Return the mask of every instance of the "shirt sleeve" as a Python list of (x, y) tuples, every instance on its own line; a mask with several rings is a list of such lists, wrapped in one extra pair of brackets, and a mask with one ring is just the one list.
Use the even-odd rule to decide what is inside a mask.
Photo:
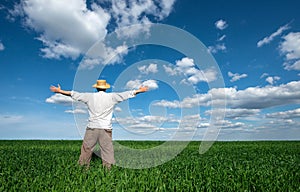
[(135, 91), (125, 91), (127, 92), (116, 93), (112, 93), (112, 99), (115, 103), (119, 103), (128, 99), (131, 98), (135, 97), (134, 92)]
[(80, 93), (75, 91), (71, 91), (71, 96), (74, 100), (86, 103), (88, 102), (88, 98), (89, 98), (87, 93)]

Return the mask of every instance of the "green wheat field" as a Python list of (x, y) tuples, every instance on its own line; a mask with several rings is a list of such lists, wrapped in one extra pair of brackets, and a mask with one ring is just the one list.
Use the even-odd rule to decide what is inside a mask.
[[(192, 142), (179, 154), (173, 159), (159, 166), (146, 169), (129, 169), (115, 166), (108, 172), (102, 168), (101, 161), (97, 156), (93, 157), (90, 168), (86, 169), (77, 165), (77, 161), (80, 153), (81, 141), (69, 141), (61, 140), (57, 141), (35, 140), (1, 140), (0, 145), (0, 191), (106, 191), (192, 191), (300, 191), (300, 141), (268, 141), (234, 142), (215, 142), (211, 148), (206, 153), (201, 155), (198, 151), (200, 142)], [(136, 148), (144, 148), (156, 146), (162, 143), (157, 141), (118, 141), (124, 145)]]

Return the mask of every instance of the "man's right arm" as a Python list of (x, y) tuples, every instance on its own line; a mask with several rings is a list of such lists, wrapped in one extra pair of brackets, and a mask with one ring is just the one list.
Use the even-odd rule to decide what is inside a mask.
[(113, 101), (117, 103), (121, 102), (130, 98), (134, 97), (138, 94), (148, 91), (148, 87), (146, 86), (141, 86), (138, 90), (128, 91), (123, 92), (119, 93), (113, 93)]
[(50, 87), (50, 90), (55, 93), (59, 93), (67, 96), (71, 96), (71, 91), (66, 91), (61, 89), (60, 84), (59, 86), (59, 83), (57, 87), (53, 86)]

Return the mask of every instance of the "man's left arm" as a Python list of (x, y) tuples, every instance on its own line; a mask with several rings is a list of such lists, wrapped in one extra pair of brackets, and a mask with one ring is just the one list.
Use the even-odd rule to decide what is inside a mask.
[(138, 94), (148, 91), (148, 87), (146, 86), (141, 86), (139, 89), (131, 91), (128, 91), (120, 93), (114, 93), (114, 95), (113, 100), (118, 103), (124, 101), (137, 95)]
[(148, 86), (141, 86), (139, 89), (134, 91), (133, 94), (136, 95), (140, 93), (143, 93), (148, 91), (149, 90)]

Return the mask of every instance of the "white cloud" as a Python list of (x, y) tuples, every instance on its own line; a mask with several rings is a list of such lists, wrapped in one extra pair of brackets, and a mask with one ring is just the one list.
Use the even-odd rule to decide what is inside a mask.
[(286, 56), (285, 54), (287, 60), (298, 59), (300, 58), (300, 32), (295, 33), (293, 32), (292, 32), (282, 38), (285, 40), (281, 43), (280, 47), (282, 52), (286, 54)]
[(1, 41), (0, 42), (0, 51), (2, 51), (6, 48), (5, 47)]
[(121, 108), (117, 106), (117, 107), (114, 108), (114, 111), (117, 112), (122, 112), (122, 109)]
[(118, 123), (120, 124), (128, 130), (130, 130), (136, 133), (144, 133), (142, 134), (151, 133), (156, 130), (165, 131), (178, 131), (179, 126), (181, 127), (181, 131), (186, 130), (184, 131), (191, 130), (195, 129), (194, 130), (198, 127), (200, 119), (200, 115), (198, 114), (194, 114), (190, 115), (178, 117), (171, 115), (167, 117), (159, 116), (155, 116), (149, 115), (138, 117), (130, 117), (116, 118), (113, 123)]
[(70, 97), (59, 94), (57, 94), (57, 93), (53, 95), (45, 100), (48, 103), (60, 104), (67, 105), (72, 105), (73, 99)]
[(176, 66), (183, 70), (187, 68), (193, 67), (195, 66), (194, 61), (193, 59), (186, 57), (182, 58), (181, 60), (177, 60), (176, 62)]
[(40, 34), (37, 39), (43, 42), (45, 47), (41, 49), (44, 57), (51, 58), (70, 57), (74, 59), (79, 56), (80, 53), (84, 53), (88, 48), (98, 40), (102, 39), (106, 36), (107, 32), (106, 28), (110, 19), (110, 15), (106, 11), (96, 4), (92, 4), (90, 9), (88, 9), (85, 0), (73, 0), (71, 5), (68, 1), (42, 0), (41, 1), (35, 0), (28, 0), (26, 1), (21, 1), (22, 10), (25, 16), (24, 21), (24, 25), (34, 30)]
[(281, 27), (275, 32), (261, 40), (257, 43), (257, 47), (260, 47), (266, 44), (268, 44), (276, 37), (281, 35), (284, 31), (289, 29), (290, 28), (288, 24), (285, 25)]
[(86, 114), (87, 112), (87, 110), (81, 109), (75, 109), (73, 110), (68, 110), (64, 111), (67, 113), (78, 114)]
[(284, 135), (288, 130), (293, 129), (294, 129), (293, 134), (295, 135), (299, 135), (299, 134), (295, 132), (299, 132), (298, 127), (299, 129), (300, 124), (299, 120), (300, 116), (300, 108), (296, 108), (296, 109), (289, 110), (287, 111), (283, 111), (271, 113), (268, 113), (264, 116), (268, 119), (270, 119), (270, 120), (267, 125), (270, 129), (277, 130), (284, 128)]
[(168, 16), (171, 12), (173, 10), (173, 6), (176, 0), (160, 0), (158, 1), (161, 9), (161, 11), (159, 15), (159, 17), (161, 20)]
[(110, 47), (104, 47), (106, 46), (102, 43), (97, 43), (97, 49), (95, 45), (93, 48), (94, 52), (89, 52), (85, 57), (83, 61), (80, 64), (79, 69), (92, 69), (97, 65), (102, 64), (106, 64), (121, 63), (122, 61), (123, 56), (127, 54), (128, 52), (128, 47), (125, 45), (118, 46), (114, 49)]
[(250, 87), (244, 90), (236, 91), (238, 90), (231, 90), (228, 95), (227, 103), (234, 108), (260, 109), (272, 107), (281, 105), (290, 104), (295, 104), (300, 103), (300, 90), (296, 87), (300, 87), (300, 81), (293, 81), (288, 83), (277, 86), (255, 87)]
[(220, 30), (223, 30), (228, 27), (228, 24), (225, 22), (227, 21), (225, 21), (221, 19), (215, 22), (215, 27)]
[(280, 80), (280, 77), (276, 76), (272, 77), (273, 76), (270, 76), (266, 78), (266, 80), (269, 84), (274, 85), (272, 84), (276, 83), (276, 81)]
[[(224, 33), (222, 36), (218, 37), (217, 42), (215, 45), (208, 46), (207, 51), (212, 54), (215, 54), (219, 52), (220, 51), (222, 52), (226, 52), (227, 49), (225, 43), (223, 41), (226, 37), (226, 36)], [(215, 27), (220, 30), (223, 30), (228, 27), (228, 25), (225, 21), (221, 19), (216, 22), (215, 23)]]
[(213, 46), (209, 46), (208, 49), (209, 52), (212, 53), (216, 53), (220, 51), (225, 52), (227, 48), (226, 47), (224, 43), (220, 44), (217, 44)]
[(144, 81), (138, 79), (134, 80), (131, 80), (126, 83), (125, 88), (128, 89), (137, 89), (141, 86), (143, 85), (144, 86), (148, 86), (150, 91), (151, 90), (158, 89), (158, 85), (157, 81), (153, 80), (148, 80)]
[(160, 101), (155, 103), (154, 105), (157, 106), (172, 108), (181, 108), (181, 104), (180, 101), (175, 100), (173, 101), (162, 100)]
[(176, 75), (183, 74), (187, 76), (187, 79), (185, 79), (181, 82), (183, 83), (187, 83), (196, 84), (200, 82), (211, 82), (217, 79), (217, 71), (212, 68), (208, 68), (204, 70), (200, 70), (195, 67), (194, 60), (190, 58), (186, 57), (185, 57), (180, 60), (177, 60), (176, 63), (175, 67), (173, 69), (171, 66), (163, 65), (164, 69), (167, 74), (172, 76)]
[[(142, 32), (149, 32), (149, 28), (151, 23), (151, 18), (157, 21), (162, 20), (168, 16), (171, 12), (173, 10), (173, 6), (176, 0), (147, 0), (141, 1), (137, 0), (125, 1), (114, 0), (110, 1), (111, 5), (111, 9), (109, 11), (112, 17), (115, 20), (117, 27), (117, 35), (130, 38), (140, 34)], [(118, 30), (118, 29), (126, 26), (126, 30)], [(139, 24), (141, 25), (134, 25)]]
[(300, 71), (300, 60), (298, 60), (294, 62), (285, 62), (284, 65), (284, 69), (289, 70), (295, 70)]
[(282, 54), (284, 54), (286, 61), (284, 64), (284, 68), (287, 70), (300, 70), (300, 32), (295, 32), (297, 33), (292, 32), (282, 38), (285, 40), (280, 44), (279, 48)]
[(192, 84), (196, 84), (200, 82), (208, 82), (208, 83), (213, 81), (217, 79), (217, 74), (216, 70), (215, 70), (211, 68), (211, 69), (202, 70), (200, 71), (201, 70), (196, 70), (188, 79), (188, 81), (192, 83)]
[(69, 57), (73, 59), (77, 58), (81, 52), (79, 48), (76, 48), (69, 44), (66, 44), (62, 42), (52, 41), (47, 40), (44, 36), (40, 36), (42, 37), (36, 38), (41, 41), (45, 47), (40, 49), (40, 50), (45, 58), (58, 59), (62, 58), (60, 57), (64, 57), (68, 58)]
[(236, 73), (228, 72), (228, 76), (231, 77), (231, 80), (229, 81), (233, 82), (237, 81), (243, 78), (246, 78), (247, 76), (247, 74), (240, 74)]
[(158, 89), (158, 85), (157, 81), (153, 80), (147, 80), (143, 82), (142, 85), (144, 86), (148, 86), (150, 90)]
[(112, 7), (110, 11), (112, 15), (115, 19), (118, 26), (127, 26), (133, 24), (142, 23), (146, 21), (144, 20), (149, 20), (148, 16), (151, 15), (155, 17), (159, 20), (161, 20), (168, 16), (172, 10), (175, 0), (146, 0), (142, 1), (142, 2), (138, 0), (124, 1), (112, 0), (111, 3)]
[(206, 116), (207, 115), (216, 114), (220, 115), (224, 114), (224, 110), (225, 110), (225, 117), (231, 119), (236, 119), (247, 118), (253, 116), (257, 116), (260, 112), (260, 110), (258, 109), (240, 109), (242, 108), (232, 109), (228, 108), (226, 109), (220, 109), (216, 108), (218, 109), (210, 110), (205, 111)]
[(224, 121), (219, 121), (215, 122), (215, 125), (220, 126), (221, 126), (222, 130), (241, 130), (245, 131), (246, 130), (245, 127), (245, 123), (241, 122), (233, 122), (226, 120), (222, 120)]
[(155, 116), (148, 115), (138, 118), (139, 121), (150, 123), (162, 123), (168, 121), (168, 118), (161, 116)]
[(148, 133), (148, 130), (144, 130), (147, 129), (156, 130), (160, 129), (154, 125), (153, 125), (146, 123), (140, 123), (136, 124), (130, 125), (126, 128), (135, 129), (140, 129), (142, 130), (138, 133), (146, 133), (144, 132)]
[(283, 105), (290, 104), (300, 104), (300, 81), (293, 81), (288, 83), (277, 86), (255, 87), (250, 87), (244, 90), (238, 90), (235, 88), (216, 88), (209, 90), (209, 92), (205, 94), (196, 94), (191, 97), (187, 97), (180, 101), (169, 101), (163, 100), (155, 103), (156, 106), (160, 106), (174, 108), (188, 108), (200, 106), (208, 106), (221, 104), (222, 107), (226, 103), (229, 108), (255, 109), (260, 109)]
[(126, 83), (125, 88), (128, 89), (135, 89), (139, 88), (142, 84), (142, 81), (137, 79), (135, 80), (131, 80)]
[(269, 76), (269, 74), (267, 73), (263, 73), (260, 78), (263, 78)]
[[(122, 1), (114, 0), (105, 2), (106, 6), (100, 6), (102, 2), (93, 1), (88, 6), (86, 0), (73, 0), (71, 4), (69, 1), (43, 0), (21, 0), (21, 3), (15, 5), (13, 10), (9, 10), (9, 16), (13, 21), (18, 15), (23, 19), (23, 25), (33, 30), (37, 33), (36, 39), (42, 42), (44, 46), (41, 51), (43, 57), (54, 59), (58, 59), (63, 57), (68, 58), (77, 59), (80, 55), (85, 53), (95, 42), (104, 40), (107, 34), (107, 29), (109, 22), (116, 23), (116, 30), (121, 27), (130, 26), (136, 24), (141, 24), (145, 27), (134, 27), (130, 30), (126, 30), (125, 36), (132, 36), (146, 30), (148, 24), (153, 20), (161, 20), (169, 15), (173, 8), (174, 0), (147, 0), (141, 1), (137, 0), (127, 1)], [(119, 51), (114, 48), (110, 48), (103, 44), (104, 53), (98, 53), (104, 62), (107, 58), (115, 58), (120, 61), (120, 57), (109, 57), (111, 49), (116, 53)], [(90, 67), (93, 65), (87, 65)]]
[[(225, 130), (228, 134), (228, 131), (239, 131), (238, 133), (247, 131), (245, 132), (253, 131), (253, 129), (251, 130), (249, 130), (245, 123), (241, 122), (232, 122), (228, 120), (218, 120), (220, 121), (209, 122), (211, 123), (205, 122), (201, 122), (198, 127), (199, 128), (220, 127), (220, 134), (224, 134), (223, 130), (224, 132)], [(212, 131), (214, 130), (209, 130)]]
[(223, 35), (216, 40), (218, 41), (223, 41), (226, 37), (226, 35)]
[(176, 68), (172, 68), (171, 66), (163, 65), (163, 67), (165, 71), (168, 75), (174, 76), (178, 74), (177, 73)]
[(147, 11), (152, 12), (154, 11), (156, 7), (155, 8), (154, 2), (148, 0), (143, 2), (144, 3), (139, 3), (135, 0), (131, 1), (124, 1), (112, 0), (112, 7), (111, 12), (113, 16), (116, 20), (118, 25), (125, 26), (132, 24), (138, 23), (141, 14)]
[[(110, 1), (111, 5), (111, 9), (108, 10), (114, 20), (117, 26), (117, 33), (120, 36), (130, 38), (140, 34), (140, 32), (148, 32), (151, 23), (151, 18), (154, 18), (154, 20), (161, 20), (168, 16), (171, 12), (173, 8), (174, 0), (147, 0), (141, 1), (137, 0), (125, 1), (114, 0)], [(126, 26), (126, 30), (118, 30), (119, 29)], [(139, 24), (141, 25), (134, 25)]]
[(280, 112), (270, 113), (266, 114), (267, 119), (268, 118), (283, 119), (289, 119), (300, 118), (300, 108), (296, 108), (298, 109), (291, 110)]
[(147, 66), (145, 65), (138, 67), (138, 69), (141, 73), (146, 74), (152, 73), (156, 73), (158, 72), (157, 65), (157, 64), (152, 63)]

